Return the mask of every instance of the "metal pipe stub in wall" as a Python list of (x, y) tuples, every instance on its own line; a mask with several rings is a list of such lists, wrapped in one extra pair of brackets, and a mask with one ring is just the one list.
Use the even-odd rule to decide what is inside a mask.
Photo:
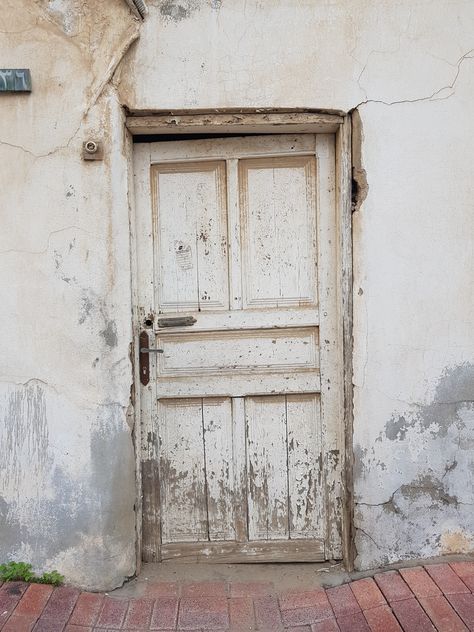
[(147, 11), (147, 8), (145, 4), (144, 0), (133, 0), (135, 6), (143, 19)]
[(145, 3), (144, 0), (126, 0), (126, 2), (135, 13), (143, 19), (144, 19), (147, 12), (147, 8)]

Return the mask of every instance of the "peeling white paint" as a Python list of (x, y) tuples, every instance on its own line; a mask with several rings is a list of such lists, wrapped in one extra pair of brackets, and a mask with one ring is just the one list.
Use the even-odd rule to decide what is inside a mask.
[[(2, 95), (0, 133), (2, 212), (0, 321), (5, 324), (0, 363), (1, 452), (0, 493), (0, 558), (30, 559), (39, 569), (56, 568), (72, 582), (92, 588), (113, 588), (135, 571), (134, 472), (129, 404), (132, 374), (128, 351), (131, 340), (130, 258), (126, 150), (122, 104), (133, 110), (169, 110), (221, 108), (325, 108), (348, 111), (358, 106), (363, 128), (362, 161), (369, 185), (368, 196), (354, 216), (354, 421), (357, 566), (363, 569), (393, 560), (473, 550), (473, 498), (474, 386), (467, 380), (462, 393), (456, 391), (474, 361), (473, 208), (474, 5), (458, 0), (379, 2), (367, 0), (200, 2), (150, 0), (147, 18), (139, 22), (122, 0), (104, 3), (55, 0), (45, 3), (7, 0), (0, 23), (2, 65), (31, 67), (34, 88), (31, 95)], [(92, 137), (104, 144), (104, 160), (85, 163), (81, 158), (82, 143)]]

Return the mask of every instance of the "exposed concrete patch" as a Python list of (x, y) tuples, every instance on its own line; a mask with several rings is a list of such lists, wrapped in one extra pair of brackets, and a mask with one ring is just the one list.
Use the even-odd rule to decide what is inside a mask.
[(83, 296), (81, 300), (80, 311), (78, 322), (79, 324), (83, 324), (91, 315), (91, 313), (94, 308), (94, 304), (90, 296)]
[(160, 13), (163, 17), (168, 18), (175, 22), (190, 18), (194, 12), (200, 8), (200, 3), (196, 0), (163, 0), (160, 5)]
[(73, 0), (66, 3), (64, 0), (48, 0), (45, 9), (47, 13), (68, 37), (73, 37), (78, 33), (82, 19), (84, 16), (84, 5), (78, 0)]
[(416, 427), (422, 430), (428, 430), (436, 436), (445, 437), (453, 425), (463, 424), (459, 414), (467, 405), (474, 404), (474, 364), (465, 363), (451, 369), (447, 369), (438, 381), (432, 403), (424, 406), (417, 406), (417, 412), (410, 411), (403, 414), (395, 414), (387, 423), (385, 427), (385, 437), (392, 441), (404, 440), (409, 430)]
[[(58, 395), (37, 384), (30, 382), (12, 389), (0, 431), (0, 457), (3, 465), (0, 472), (0, 559), (23, 559), (31, 562), (37, 571), (56, 569), (67, 576), (69, 581), (88, 588), (103, 590), (119, 586), (135, 571), (134, 531), (135, 469), (133, 445), (125, 408), (114, 402), (96, 407), (94, 411), (74, 410), (59, 399)], [(89, 451), (82, 426), (92, 426)], [(70, 419), (73, 429), (64, 424), (64, 418)], [(30, 476), (28, 481), (22, 474), (27, 467)], [(81, 462), (89, 464), (87, 468), (81, 467)]]
[(106, 345), (111, 348), (116, 347), (118, 343), (117, 330), (115, 321), (111, 320), (106, 322), (106, 326), (100, 333), (104, 340)]
[(372, 447), (355, 446), (356, 463), (355, 474), (360, 482), (370, 477), (374, 489), (385, 489), (395, 481), (400, 481), (387, 500), (380, 502), (369, 502), (359, 495), (355, 513), (356, 540), (358, 553), (357, 568), (368, 568), (422, 555), (430, 556), (449, 553), (465, 553), (474, 551), (474, 537), (472, 531), (472, 514), (474, 510), (474, 456), (472, 450), (474, 442), (474, 364), (465, 363), (446, 368), (436, 384), (431, 402), (392, 416)]
[(90, 291), (84, 291), (80, 301), (78, 320), (78, 324), (82, 325), (89, 321), (92, 323), (97, 324), (99, 318), (102, 321), (104, 326), (98, 333), (103, 339), (107, 347), (112, 349), (118, 346), (118, 333), (116, 321), (109, 317), (109, 310), (103, 299), (97, 296)]

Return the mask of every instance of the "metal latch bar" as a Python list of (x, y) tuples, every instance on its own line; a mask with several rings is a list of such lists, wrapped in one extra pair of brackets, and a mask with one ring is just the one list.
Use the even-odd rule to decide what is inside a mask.
[(174, 327), (191, 326), (197, 322), (195, 318), (191, 316), (185, 317), (180, 317), (158, 318), (158, 327), (161, 328)]

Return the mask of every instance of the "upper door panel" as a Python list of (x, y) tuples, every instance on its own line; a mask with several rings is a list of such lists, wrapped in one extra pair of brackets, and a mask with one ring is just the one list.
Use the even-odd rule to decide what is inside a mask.
[(194, 311), (227, 309), (229, 305), (228, 280), (226, 186), (226, 165), (224, 161), (196, 162), (153, 165), (152, 170), (153, 202), (154, 220), (156, 224), (155, 258), (158, 277), (156, 284), (156, 300), (160, 312)]
[(316, 305), (317, 288), (316, 269), (317, 263), (316, 240), (316, 162), (314, 156), (290, 156), (239, 160), (239, 185), (243, 259), (243, 290), (244, 308), (287, 307), (291, 306)]

